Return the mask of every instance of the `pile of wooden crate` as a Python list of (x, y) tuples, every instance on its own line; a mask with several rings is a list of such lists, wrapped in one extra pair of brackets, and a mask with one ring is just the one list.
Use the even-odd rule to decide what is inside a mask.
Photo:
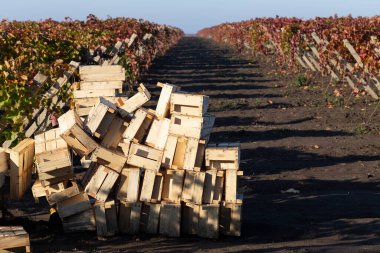
[[(50, 130), (35, 136), (35, 161), (38, 174), (38, 179), (32, 188), (35, 199), (45, 195), (49, 204), (56, 209), (62, 219), (65, 231), (96, 230), (98, 235), (102, 237), (111, 236), (119, 232), (128, 234), (147, 233), (177, 237), (183, 234), (192, 234), (208, 238), (218, 238), (219, 234), (240, 236), (242, 197), (237, 192), (238, 176), (243, 174), (239, 171), (240, 153), (240, 144), (208, 144), (215, 118), (208, 113), (208, 96), (181, 92), (178, 86), (158, 83), (162, 90), (155, 110), (142, 107), (151, 97), (149, 92), (142, 84), (135, 95), (128, 99), (122, 97), (109, 99), (100, 95), (104, 92), (97, 93), (96, 104), (88, 106), (89, 110), (83, 111), (80, 98), (70, 110), (58, 118), (59, 128)], [(85, 87), (103, 88), (107, 83), (97, 85), (96, 82), (108, 82), (112, 77), (101, 73), (112, 71), (111, 66), (101, 67), (90, 66), (80, 70)], [(73, 173), (77, 157), (86, 169), (85, 173)]]

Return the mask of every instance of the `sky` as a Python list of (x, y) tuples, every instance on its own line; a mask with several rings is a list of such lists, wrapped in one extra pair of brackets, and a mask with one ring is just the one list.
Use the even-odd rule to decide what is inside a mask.
[(19, 20), (37, 20), (51, 18), (59, 21), (68, 16), (74, 19), (84, 20), (88, 14), (95, 14), (98, 18), (117, 17), (126, 17), (141, 18), (161, 24), (166, 24), (178, 27), (182, 29), (187, 33), (192, 34), (203, 28), (226, 22), (239, 21), (259, 17), (275, 17), (276, 15), (290, 17), (309, 18), (331, 16), (335, 14), (342, 16), (350, 14), (354, 16), (372, 16), (380, 14), (380, 0), (262, 0), (173, 0), (62, 0), (58, 1), (52, 0), (0, 0), (0, 19)]

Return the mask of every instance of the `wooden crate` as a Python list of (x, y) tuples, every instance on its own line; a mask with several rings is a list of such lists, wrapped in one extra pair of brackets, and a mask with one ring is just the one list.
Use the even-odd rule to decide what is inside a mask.
[(169, 134), (180, 136), (201, 139), (205, 138), (210, 135), (215, 120), (215, 116), (209, 115), (209, 114), (202, 117), (189, 116), (179, 115), (171, 115), (171, 122), (169, 130)]
[(129, 125), (123, 134), (123, 138), (129, 141), (136, 143), (142, 143), (144, 139), (148, 133), (149, 129), (154, 118), (154, 112), (143, 109), (138, 109), (133, 116), (131, 120)]
[(102, 165), (100, 165), (96, 167), (95, 166), (93, 174), (87, 182), (85, 186), (85, 192), (90, 196), (96, 199), (100, 202), (104, 202), (107, 200), (108, 196), (109, 195), (119, 176), (119, 173), (116, 172)]
[(150, 100), (151, 96), (149, 92), (143, 84), (140, 84), (138, 88), (138, 92), (126, 101), (119, 101), (119, 112), (122, 117), (127, 117), (131, 115), (131, 114)]
[(127, 164), (145, 169), (158, 171), (161, 165), (162, 158), (163, 154), (163, 151), (139, 144), (132, 143), (129, 152), (128, 161), (127, 159)]
[(140, 179), (141, 169), (136, 167), (125, 167), (120, 174), (120, 179), (118, 188), (117, 193), (117, 199), (127, 202), (137, 202), (139, 199)]
[(9, 154), (10, 170), (9, 174), (10, 176), (10, 200), (18, 200), (22, 199), (26, 190), (28, 190), (32, 183), (32, 173), (33, 161), (35, 153), (35, 147), (33, 139), (25, 139), (13, 148), (9, 150)]
[[(101, 143), (101, 146), (112, 150), (118, 150), (120, 149), (119, 144), (122, 142), (123, 138), (123, 134), (128, 126), (129, 124), (128, 122), (124, 120), (117, 116), (115, 116), (107, 132), (104, 136)], [(125, 156), (129, 155), (127, 153)]]
[(154, 119), (146, 139), (145, 142), (148, 146), (155, 148), (159, 150), (164, 150), (165, 146), (169, 133), (170, 119), (165, 118), (163, 119)]
[(118, 148), (120, 148), (122, 153), (124, 154), (124, 156), (128, 157), (131, 144), (131, 142), (125, 139), (124, 139), (118, 144)]
[(242, 210), (242, 203), (237, 204), (225, 203), (225, 202), (221, 204), (220, 211), (220, 230), (221, 234), (233, 236), (241, 236), (241, 232)]
[(88, 210), (78, 213), (63, 219), (62, 221), (63, 227), (64, 232), (68, 232), (87, 231), (95, 231), (96, 229), (96, 224), (95, 220), (94, 211), (93, 209), (88, 209)]
[(1, 252), (10, 252), (5, 250), (7, 250), (17, 248), (25, 247), (25, 252), (29, 253), (30, 252), (30, 245), (29, 234), (20, 226), (0, 226), (0, 248)]
[(203, 189), (205, 178), (205, 172), (200, 172), (186, 171), (185, 176), (183, 187), (182, 191), (181, 200), (185, 202), (190, 202), (196, 204), (202, 204)]
[(165, 84), (159, 82), (158, 84), (157, 82), (157, 86), (162, 87), (162, 88), (157, 104), (156, 109), (156, 113), (157, 117), (161, 118), (165, 118), (169, 116), (170, 110), (170, 98), (173, 92), (180, 91), (180, 87), (178, 86), (173, 85), (165, 83)]
[(206, 141), (193, 138), (177, 137), (179, 136), (169, 135), (165, 147), (162, 162), (162, 167), (169, 169), (181, 169), (199, 171), (201, 170), (203, 164), (203, 160)]
[(111, 65), (107, 66), (97, 65), (89, 65), (87, 66), (81, 66), (79, 67), (79, 71), (80, 77), (82, 81), (91, 82), (95, 82), (116, 81), (125, 81), (125, 69), (120, 65)]
[(178, 237), (180, 236), (181, 214), (181, 204), (179, 203), (172, 203), (162, 202), (161, 205), (160, 217), (159, 228), (159, 233), (166, 236), (173, 237)]
[(2, 148), (0, 148), (0, 189), (1, 189), (5, 182), (5, 174), (7, 174), (9, 169), (9, 152)]
[(35, 153), (36, 155), (48, 151), (52, 151), (58, 149), (64, 148), (68, 148), (67, 144), (60, 136), (60, 130), (59, 128), (55, 128), (50, 130), (34, 136), (35, 144)]
[(115, 105), (111, 102), (101, 97), (99, 103), (94, 106), (90, 112), (85, 122), (85, 130), (90, 133), (96, 137), (101, 139), (105, 136), (109, 129), (116, 115), (116, 111), (117, 109)]
[(101, 237), (114, 236), (119, 230), (118, 226), (117, 209), (114, 199), (109, 201), (103, 202), (96, 202), (94, 206), (94, 209), (96, 225), (97, 235)]
[(138, 234), (140, 229), (140, 216), (142, 204), (138, 202), (132, 203), (122, 201), (120, 202), (119, 213), (119, 229), (121, 233), (132, 234), (130, 235)]
[(189, 116), (198, 116), (200, 117), (206, 114), (208, 109), (209, 97), (204, 95), (193, 94), (185, 93), (174, 93), (171, 95), (170, 108), (170, 113), (173, 114), (177, 114)]
[[(74, 98), (72, 103), (71, 105), (71, 109), (75, 110), (77, 114), (81, 117), (87, 117), (94, 106), (99, 103), (100, 99), (101, 98), (103, 98), (111, 102), (116, 105), (118, 99), (123, 99), (123, 97), (117, 97), (113, 96), (111, 97), (102, 95), (101, 97), (97, 97), (85, 98)], [(102, 82), (95, 82), (98, 84), (104, 83)]]
[(206, 172), (205, 170), (205, 177), (203, 193), (202, 198), (202, 203), (206, 204), (210, 204), (217, 203), (221, 202), (223, 193), (224, 193), (224, 171), (211, 170), (207, 170)]
[(143, 182), (142, 183), (140, 198), (140, 201), (145, 202), (149, 202), (156, 203), (160, 201), (162, 197), (163, 177), (162, 173), (160, 173), (155, 170), (144, 170)]
[(79, 89), (82, 90), (122, 90), (123, 81), (83, 81), (81, 83), (80, 81)]
[(159, 225), (160, 214), (161, 204), (159, 203), (143, 203), (142, 206), (140, 217), (140, 231), (144, 233), (151, 234), (156, 234), (158, 233)]
[(91, 208), (91, 205), (87, 194), (86, 193), (82, 193), (58, 203), (57, 204), (57, 211), (61, 218), (65, 218), (84, 211)]
[(196, 235), (198, 231), (199, 215), (200, 205), (192, 204), (194, 203), (192, 203), (187, 202), (182, 203), (181, 224), (181, 232), (184, 234), (192, 235)]
[(185, 171), (181, 170), (166, 170), (164, 173), (163, 187), (162, 190), (162, 199), (169, 202), (173, 202), (177, 203), (181, 201), (182, 190), (184, 179), (184, 177)]
[(83, 156), (88, 156), (98, 145), (83, 129), (83, 124), (81, 120), (74, 110), (70, 110), (58, 118), (59, 126), (61, 137), (65, 140), (69, 147), (73, 149), (78, 155)]
[(46, 192), (46, 198), (48, 202), (50, 205), (54, 205), (65, 200), (75, 196), (81, 193), (80, 189), (78, 185), (75, 181), (70, 181), (70, 185), (66, 187), (61, 191), (55, 192), (53, 192), (49, 189), (52, 187), (47, 187)]
[(61, 149), (43, 152), (36, 155), (36, 163), (38, 174), (40, 180), (46, 180), (65, 177), (73, 177), (73, 173), (71, 157), (69, 150), (65, 148)]
[(40, 197), (46, 197), (45, 186), (44, 188), (41, 184), (41, 181), (37, 179), (34, 183), (32, 187), (32, 193), (36, 203), (38, 203)]
[(231, 170), (226, 170), (225, 173), (225, 201), (228, 203), (240, 203), (241, 201), (238, 197), (237, 191), (238, 185), (238, 176), (242, 176), (243, 175), (243, 171)]
[(107, 167), (113, 170), (118, 173), (120, 173), (124, 166), (127, 160), (127, 157), (126, 157), (122, 154), (116, 151), (111, 150), (101, 147), (97, 147), (93, 152), (91, 156), (91, 160)]
[(200, 206), (199, 215), (198, 231), (197, 235), (207, 238), (218, 238), (219, 236), (219, 208), (220, 210), (219, 204), (206, 204)]
[(220, 144), (208, 144), (205, 153), (205, 164), (207, 169), (228, 170), (238, 170), (240, 162), (240, 143), (222, 143)]

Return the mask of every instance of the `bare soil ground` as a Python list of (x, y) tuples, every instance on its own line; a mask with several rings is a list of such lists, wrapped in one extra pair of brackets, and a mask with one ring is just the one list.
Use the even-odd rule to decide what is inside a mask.
[[(11, 223), (22, 223), (31, 234), (33, 252), (69, 252), (73, 251), (118, 252), (170, 251), (247, 252), (380, 252), (380, 204), (379, 183), (380, 179), (379, 132), (379, 117), (378, 102), (372, 102), (364, 97), (356, 98), (350, 94), (341, 99), (330, 94), (338, 87), (321, 78), (315, 78), (307, 86), (297, 87), (295, 80), (297, 76), (274, 75), (273, 61), (267, 58), (257, 59), (237, 56), (229, 49), (195, 37), (186, 37), (164, 57), (158, 58), (143, 80), (157, 99), (160, 90), (155, 85), (157, 81), (173, 83), (181, 86), (184, 91), (204, 93), (211, 97), (211, 112), (217, 116), (211, 142), (242, 142), (242, 157), (241, 168), (245, 174), (240, 185), (244, 193), (243, 225), (241, 238), (222, 237), (218, 240), (207, 240), (196, 237), (166, 238), (159, 236), (118, 236), (105, 241), (97, 241), (95, 233), (49, 234), (46, 221), (47, 203), (32, 204), (30, 193), (24, 202), (9, 204), (9, 211), (17, 217)], [(295, 193), (285, 192), (294, 188)], [(347, 86), (342, 92), (350, 91)]]

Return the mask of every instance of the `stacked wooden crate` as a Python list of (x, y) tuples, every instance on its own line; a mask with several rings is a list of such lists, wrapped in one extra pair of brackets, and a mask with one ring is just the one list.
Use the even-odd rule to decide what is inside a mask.
[(87, 66), (80, 66), (79, 71), (81, 81), (73, 92), (76, 111), (81, 116), (87, 116), (92, 107), (99, 102), (99, 97), (106, 97), (107, 99), (115, 102), (118, 96), (122, 94), (123, 83), (125, 80), (125, 69), (120, 65), (111, 65), (107, 66), (97, 65), (89, 65)]
[[(60, 129), (54, 129), (35, 136), (36, 163), (39, 179), (32, 188), (36, 198), (45, 196), (49, 204), (56, 209), (63, 221), (65, 231), (88, 230), (96, 230), (99, 237), (112, 236), (119, 232), (128, 234), (147, 233), (177, 237), (183, 234), (193, 234), (208, 238), (216, 238), (221, 234), (240, 236), (240, 229), (242, 200), (237, 195), (237, 183), (239, 174), (240, 148), (239, 144), (208, 144), (215, 118), (208, 113), (208, 96), (181, 92), (179, 87), (174, 85), (158, 83), (162, 90), (155, 110), (142, 107), (151, 97), (149, 91), (142, 85), (138, 88), (138, 92), (127, 100), (111, 100), (100, 96), (87, 114), (80, 117), (76, 109), (68, 111), (58, 119)], [(73, 172), (72, 157), (77, 155), (86, 169), (85, 175), (80, 177)]]

